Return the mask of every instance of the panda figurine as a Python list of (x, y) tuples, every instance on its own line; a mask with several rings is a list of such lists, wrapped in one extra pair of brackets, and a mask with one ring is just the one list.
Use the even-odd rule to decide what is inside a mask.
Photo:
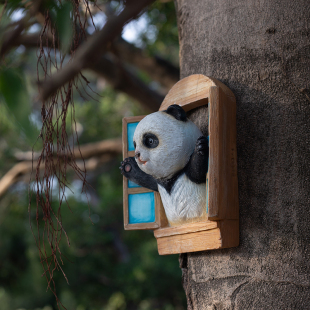
[(179, 105), (170, 105), (167, 110), (153, 113), (147, 116), (140, 121), (136, 128), (133, 139), (133, 143), (135, 148), (135, 157), (126, 158), (121, 164), (121, 173), (130, 180), (143, 187), (159, 192), (161, 197), (167, 218), (170, 226), (172, 226), (199, 221), (206, 217), (206, 175), (208, 168), (208, 161), (209, 151), (208, 140), (194, 123), (188, 119), (184, 110)]

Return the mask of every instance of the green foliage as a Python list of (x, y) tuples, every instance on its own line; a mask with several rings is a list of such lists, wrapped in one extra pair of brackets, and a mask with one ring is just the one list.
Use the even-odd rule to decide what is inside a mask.
[(57, 30), (59, 35), (61, 51), (64, 53), (68, 52), (69, 48), (70, 48), (73, 32), (72, 14), (73, 14), (72, 10), (72, 6), (71, 2), (67, 1), (64, 1), (60, 6), (60, 7), (55, 6), (56, 12), (56, 21), (55, 19)]
[[(55, 271), (55, 281), (58, 295), (68, 310), (185, 310), (185, 298), (181, 283), (181, 271), (178, 266), (178, 255), (158, 256), (156, 241), (152, 231), (123, 231), (122, 198), (122, 178), (118, 168), (122, 156), (118, 157), (95, 171), (89, 171), (87, 177), (90, 184), (88, 191), (89, 206), (86, 196), (81, 193), (81, 182), (69, 171), (67, 176), (73, 193), (68, 190), (66, 194), (71, 210), (64, 203), (61, 208), (63, 224), (72, 245), (68, 247), (64, 235), (60, 246), (64, 263), (62, 267), (69, 281), (68, 286), (60, 270)], [(39, 258), (38, 250), (30, 228), (28, 214), (28, 194), (27, 182), (18, 182), (0, 201), (0, 310), (16, 309), (31, 310), (52, 310), (57, 309), (55, 298), (47, 288), (47, 284)], [(13, 50), (6, 58), (6, 66), (0, 68), (0, 173), (2, 177), (15, 162), (14, 154), (16, 150), (30, 151), (39, 131), (33, 124), (40, 124), (40, 107), (33, 99), (37, 89), (33, 83), (36, 79), (36, 60), (34, 52)], [(121, 136), (121, 120), (123, 116), (142, 115), (147, 113), (138, 104), (123, 94), (117, 93), (111, 88), (95, 80), (93, 76), (87, 74), (87, 79), (91, 81), (91, 86), (100, 96), (91, 93), (96, 100), (89, 99), (83, 100), (75, 93), (75, 119), (83, 130), (79, 138), (80, 144), (88, 143)], [(142, 36), (149, 54), (159, 54), (167, 59), (177, 61), (178, 55), (177, 30), (173, 2), (165, 3), (156, 2), (147, 13), (149, 26), (153, 26), (157, 39), (152, 41)], [(72, 29), (71, 2), (51, 1), (42, 1), (42, 5), (50, 8), (53, 22), (57, 25), (63, 51), (67, 51), (71, 43)], [(14, 10), (26, 8), (24, 2), (15, 0), (8, 2), (8, 19)], [(57, 183), (53, 191), (53, 208), (58, 209)], [(71, 110), (68, 116), (67, 128), (69, 136), (74, 130), (70, 121), (73, 115)], [(33, 229), (36, 229), (35, 207), (30, 216)], [(144, 81), (149, 82), (147, 75), (139, 71), (140, 76)], [(35, 206), (35, 194), (31, 201)]]
[(174, 2), (172, 1), (164, 3), (166, 2), (155, 1), (146, 13), (148, 18), (148, 27), (152, 27), (156, 33), (156, 39), (154, 42), (150, 41), (143, 32), (141, 39), (146, 43), (146, 48), (151, 55), (159, 55), (175, 64), (177, 67), (179, 64), (178, 31)]
[[(69, 235), (71, 245), (69, 249), (64, 238), (61, 246), (65, 263), (62, 267), (69, 280), (69, 287), (60, 272), (56, 273), (55, 278), (57, 290), (60, 298), (68, 310), (79, 309), (99, 310), (146, 309), (183, 309), (183, 295), (180, 278), (181, 272), (178, 266), (177, 255), (171, 256), (159, 256), (155, 239), (152, 232), (146, 231), (124, 231), (122, 220), (122, 178), (116, 165), (110, 165), (102, 168), (107, 171), (103, 174), (99, 174), (97, 181), (97, 203), (90, 203), (91, 207), (90, 214), (84, 197), (79, 194), (81, 184), (77, 181), (73, 182), (72, 188), (75, 193), (67, 196), (73, 213), (64, 204), (62, 208), (63, 224)], [(6, 196), (6, 201), (10, 206), (1, 213), (0, 238), (0, 309), (43, 309), (44, 305), (51, 305), (56, 310), (54, 298), (50, 291), (45, 292), (46, 284), (45, 279), (41, 277), (42, 270), (39, 262), (37, 249), (33, 239), (25, 212), (27, 208), (23, 193)], [(2, 300), (9, 304), (9, 308), (2, 308)], [(88, 198), (92, 201), (94, 193), (90, 193)], [(55, 208), (58, 202), (54, 200)], [(31, 218), (35, 220), (35, 213)]]
[[(122, 209), (122, 178), (118, 168), (121, 156), (103, 166), (97, 171), (88, 173), (89, 182), (95, 190), (89, 188), (88, 197), (90, 207), (89, 211), (86, 196), (81, 193), (81, 181), (75, 180), (72, 173), (67, 176), (71, 181), (70, 188), (75, 193), (67, 192), (67, 197), (72, 213), (64, 203), (62, 207), (63, 224), (69, 236), (71, 246), (68, 248), (64, 235), (61, 245), (64, 263), (63, 269), (69, 281), (68, 286), (60, 271), (55, 273), (55, 278), (58, 295), (68, 310), (113, 310), (132, 309), (141, 310), (184, 309), (184, 294), (181, 285), (181, 271), (178, 266), (177, 255), (169, 256), (158, 256), (156, 241), (151, 231), (124, 231)], [(27, 211), (26, 185), (21, 187), (20, 183), (0, 201), (0, 310), (12, 309), (39, 310), (49, 310), (56, 309), (55, 299), (51, 292), (46, 290), (46, 281), (42, 274), (42, 268), (39, 261), (38, 251), (31, 233)], [(75, 117), (84, 129), (80, 139), (81, 144), (113, 137), (119, 137), (121, 133), (121, 119), (125, 116), (145, 114), (142, 109), (125, 95), (116, 93), (109, 87), (105, 87), (96, 101), (75, 101)], [(58, 209), (57, 187), (53, 200), (54, 208)], [(35, 230), (35, 209), (30, 216)], [(6, 126), (14, 126), (8, 121)], [(34, 205), (36, 197), (32, 197)]]
[[(120, 137), (122, 130), (122, 124), (121, 120), (123, 116), (142, 115), (146, 113), (142, 108), (135, 103), (127, 96), (121, 93), (117, 93), (110, 87), (107, 85), (99, 97), (96, 95), (97, 101), (92, 100), (83, 102), (83, 104), (77, 107), (75, 111), (75, 116), (79, 123), (83, 125), (83, 133), (79, 139), (80, 143), (84, 143), (96, 141), (99, 139), (104, 139)], [(71, 115), (67, 117), (70, 119)]]
[(1, 96), (2, 101), (6, 103), (6, 106), (10, 115), (15, 118), (16, 122), (15, 123), (26, 135), (30, 143), (33, 143), (38, 135), (38, 131), (35, 127), (30, 121), (31, 107), (30, 102), (30, 98), (26, 86), (25, 81), (25, 77), (23, 76), (23, 72), (17, 69), (1, 67), (0, 72), (0, 90)]

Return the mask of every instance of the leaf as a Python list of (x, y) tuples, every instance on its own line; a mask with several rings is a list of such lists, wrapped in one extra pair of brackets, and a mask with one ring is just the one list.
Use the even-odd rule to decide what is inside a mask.
[(7, 107), (9, 111), (14, 117), (17, 123), (18, 127), (22, 129), (31, 142), (35, 142), (34, 141), (38, 134), (38, 131), (30, 121), (29, 117), (31, 112), (30, 98), (25, 84), (25, 79), (16, 69), (8, 68), (2, 68), (0, 71), (0, 91), (5, 101)]
[(73, 31), (72, 13), (73, 9), (72, 4), (67, 1), (62, 4), (60, 8), (57, 8), (56, 23), (56, 25), (58, 32), (60, 40), (60, 48), (63, 53), (67, 53), (69, 49), (72, 41)]

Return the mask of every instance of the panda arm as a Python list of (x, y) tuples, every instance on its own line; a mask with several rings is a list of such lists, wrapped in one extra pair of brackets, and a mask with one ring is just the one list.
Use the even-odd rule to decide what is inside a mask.
[(133, 182), (143, 187), (150, 189), (154, 191), (158, 191), (158, 185), (156, 181), (152, 176), (147, 174), (140, 169), (136, 162), (134, 157), (128, 157), (122, 162), (121, 163), (121, 173), (127, 178)]
[(189, 179), (193, 182), (198, 184), (207, 182), (206, 181), (206, 175), (208, 170), (208, 166), (209, 150), (208, 139), (204, 136), (200, 136), (197, 140), (194, 152), (191, 156), (191, 157), (189, 162), (185, 168), (185, 173)]

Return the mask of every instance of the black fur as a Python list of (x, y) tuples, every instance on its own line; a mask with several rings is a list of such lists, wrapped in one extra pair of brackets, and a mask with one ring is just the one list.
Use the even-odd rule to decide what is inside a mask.
[(147, 174), (141, 170), (136, 162), (134, 157), (128, 157), (122, 162), (121, 163), (121, 173), (127, 178), (139, 185), (146, 188), (150, 189), (154, 191), (158, 191), (158, 187), (157, 182), (152, 176)]
[(158, 183), (159, 184), (165, 188), (169, 195), (170, 195), (172, 190), (173, 186), (177, 180), (184, 172), (184, 167), (183, 169), (176, 173), (172, 178), (168, 179), (156, 179)]
[(187, 121), (187, 117), (185, 112), (181, 106), (175, 104), (174, 105), (170, 105), (167, 110), (163, 111), (172, 116), (176, 118), (177, 120), (185, 122)]
[(192, 154), (189, 162), (185, 168), (185, 172), (188, 178), (193, 182), (197, 184), (205, 183), (206, 181), (206, 174), (208, 170), (209, 148), (209, 143), (207, 138), (208, 137), (202, 136), (198, 138), (196, 142), (196, 146), (193, 154)]
[(173, 186), (179, 177), (184, 173), (185, 173), (188, 178), (193, 182), (197, 184), (206, 183), (206, 176), (208, 169), (209, 148), (208, 144), (208, 140), (205, 136), (200, 136), (197, 140), (195, 149), (187, 165), (181, 170), (175, 174), (172, 178), (168, 179), (159, 179), (161, 180), (156, 179), (159, 184), (164, 187), (170, 195), (173, 188)]
[[(190, 160), (186, 166), (175, 174), (172, 178), (168, 179), (156, 179), (142, 171), (137, 164), (133, 156), (125, 159), (121, 164), (122, 165), (120, 168), (123, 175), (132, 181), (139, 185), (158, 192), (158, 184), (164, 187), (170, 195), (173, 188), (173, 186), (179, 177), (184, 173), (186, 174), (189, 179), (193, 182), (197, 184), (206, 183), (206, 174), (208, 170), (209, 147), (208, 138), (202, 136), (197, 139), (196, 146), (194, 152), (191, 156)], [(127, 168), (128, 171), (124, 170)]]

